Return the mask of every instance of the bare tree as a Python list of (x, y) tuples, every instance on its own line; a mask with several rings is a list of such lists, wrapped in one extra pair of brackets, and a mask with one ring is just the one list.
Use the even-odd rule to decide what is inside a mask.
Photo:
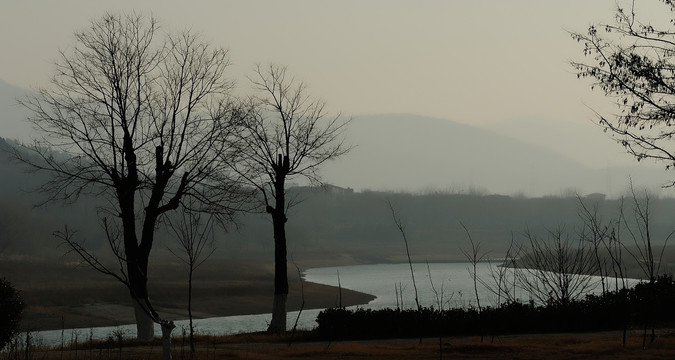
[(483, 311), (480, 302), (480, 298), (478, 292), (478, 285), (477, 264), (483, 260), (486, 254), (480, 251), (480, 242), (474, 242), (469, 230), (464, 224), (460, 222), (461, 226), (465, 231), (467, 235), (471, 249), (469, 250), (461, 249), (461, 251), (465, 257), (469, 262), (471, 264), (471, 268), (467, 268), (468, 271), (472, 279), (475, 297), (478, 310), (479, 313)]
[(169, 247), (169, 251), (182, 261), (186, 267), (188, 272), (188, 300), (189, 336), (191, 355), (195, 354), (193, 316), (192, 312), (193, 278), (194, 272), (212, 255), (215, 250), (213, 243), (213, 217), (209, 216), (206, 220), (202, 219), (202, 213), (185, 211), (178, 216), (179, 219), (169, 219), (170, 228), (178, 244), (179, 250), (174, 250)]
[[(583, 53), (589, 62), (572, 62), (572, 66), (576, 69), (578, 78), (589, 78), (594, 82), (592, 87), (601, 89), (605, 95), (614, 99), (620, 111), (613, 119), (599, 114), (599, 123), (609, 132), (614, 135), (617, 142), (624, 146), (629, 153), (635, 156), (637, 160), (652, 159), (666, 162), (666, 169), (675, 165), (675, 154), (668, 145), (675, 134), (673, 127), (675, 116), (675, 32), (673, 28), (672, 15), (675, 10), (675, 4), (671, 1), (662, 1), (664, 18), (655, 18), (645, 22), (638, 19), (635, 9), (636, 2), (632, 1), (628, 8), (617, 6), (614, 23), (607, 24), (599, 23), (590, 25), (586, 33), (572, 33), (571, 37), (583, 45)], [(661, 28), (653, 24), (666, 24)]]
[(623, 212), (624, 202), (621, 198), (619, 208), (619, 219), (606, 221), (602, 219), (599, 209), (599, 204), (595, 203), (591, 206), (585, 203), (581, 196), (577, 195), (578, 205), (578, 214), (582, 222), (582, 229), (580, 234), (583, 240), (588, 242), (592, 248), (592, 256), (596, 265), (595, 272), (599, 274), (602, 286), (603, 293), (609, 290), (609, 284), (607, 282), (611, 272), (615, 280), (615, 290), (619, 289), (618, 281), (621, 280), (621, 288), (626, 288), (625, 267), (623, 260), (623, 252), (624, 244), (621, 243), (621, 231), (625, 222)]
[(404, 241), (408, 263), (410, 269), (412, 282), (415, 295), (415, 302), (417, 307), (417, 311), (421, 312), (422, 308), (419, 301), (418, 289), (416, 284), (415, 275), (409, 249), (409, 245), (405, 230), (405, 227), (398, 214), (398, 212), (390, 202), (388, 203), (393, 220)]
[(582, 227), (580, 234), (582, 240), (588, 242), (591, 246), (591, 255), (594, 259), (595, 267), (594, 273), (598, 274), (600, 278), (603, 295), (607, 290), (607, 286), (606, 282), (609, 272), (605, 251), (610, 249), (608, 242), (612, 231), (612, 227), (604, 222), (599, 212), (599, 205), (597, 202), (590, 206), (585, 203), (580, 195), (577, 194), (578, 209), (577, 213), (582, 221)]
[(306, 93), (307, 89), (304, 83), (298, 82), (288, 74), (286, 67), (271, 64), (267, 67), (258, 66), (252, 81), (257, 94), (250, 99), (250, 104), (240, 135), (243, 145), (239, 160), (233, 164), (233, 169), (250, 184), (259, 190), (265, 210), (272, 217), (275, 252), (275, 274), (272, 319), (267, 331), (277, 333), (286, 331), (286, 303), (288, 292), (286, 223), (288, 210), (295, 202), (286, 197), (286, 184), (289, 179), (302, 176), (312, 182), (321, 183), (317, 170), (323, 163), (345, 154), (349, 149), (343, 142), (342, 135), (347, 123), (339, 117), (327, 117), (324, 102), (312, 99)]
[[(415, 301), (417, 308), (418, 317), (422, 317), (422, 307), (419, 301), (419, 296), (415, 276), (413, 265), (410, 254), (408, 241), (405, 230), (405, 227), (398, 214), (398, 212), (390, 202), (388, 202), (392, 218), (404, 241), (408, 263), (410, 269), (412, 282), (415, 295)], [(422, 328), (419, 329), (420, 335), (419, 340), (419, 344), (421, 344), (423, 339), (422, 332)], [(401, 304), (403, 304), (403, 299), (401, 295)], [(401, 294), (403, 290), (401, 288)]]
[(654, 283), (660, 274), (660, 270), (663, 254), (670, 238), (675, 232), (673, 230), (663, 241), (660, 251), (656, 252), (657, 250), (655, 240), (653, 237), (651, 221), (650, 197), (647, 191), (644, 191), (643, 195), (639, 196), (631, 182), (630, 186), (633, 208), (632, 206), (633, 214), (632, 218), (627, 217), (623, 210), (621, 213), (621, 220), (632, 241), (632, 247), (627, 244), (623, 244), (626, 250), (639, 266), (649, 283)]
[(653, 342), (655, 338), (655, 330), (654, 325), (657, 315), (650, 306), (650, 303), (654, 301), (658, 295), (655, 290), (655, 283), (660, 272), (663, 254), (670, 238), (675, 232), (673, 230), (664, 240), (659, 254), (655, 253), (656, 247), (655, 239), (653, 237), (651, 219), (652, 211), (650, 207), (650, 196), (645, 189), (643, 196), (639, 196), (634, 187), (631, 180), (630, 187), (632, 202), (632, 217), (627, 217), (622, 208), (620, 220), (632, 240), (632, 245), (624, 243), (623, 245), (626, 250), (638, 265), (649, 282), (647, 289), (647, 296), (645, 304), (646, 307), (645, 312), (648, 316), (644, 326), (643, 337), (643, 348), (646, 344), (648, 323), (652, 322), (651, 331), (651, 341)]
[(541, 238), (527, 229), (524, 234), (527, 239), (527, 243), (524, 254), (519, 263), (524, 270), (518, 273), (518, 284), (535, 299), (541, 303), (550, 303), (565, 304), (585, 294), (594, 284), (590, 274), (595, 265), (593, 258), (586, 247), (585, 242), (580, 239), (573, 241), (561, 227), (556, 229), (548, 231), (548, 239)]
[[(136, 311), (138, 338), (153, 338), (153, 320), (159, 319), (151, 304), (147, 288), (149, 260), (157, 229), (166, 213), (178, 208), (190, 197), (195, 207), (189, 210), (213, 214), (220, 221), (229, 221), (246, 198), (237, 190), (237, 185), (227, 178), (226, 161), (233, 150), (227, 139), (238, 112), (228, 105), (228, 95), (233, 85), (224, 75), (229, 62), (227, 50), (210, 46), (188, 31), (167, 35), (160, 40), (156, 19), (134, 14), (107, 14), (91, 22), (87, 29), (75, 34), (76, 45), (67, 51), (61, 51), (50, 86), (20, 102), (33, 113), (30, 119), (42, 135), (31, 148), (36, 156), (20, 158), (36, 169), (48, 171), (53, 177), (40, 188), (50, 195), (50, 200), (76, 201), (82, 194), (93, 194), (106, 200), (108, 204), (103, 210), (111, 250), (122, 265), (117, 278), (126, 280)], [(81, 246), (70, 242), (90, 264), (101, 264)], [(120, 237), (111, 236), (119, 228)]]
[(487, 279), (481, 278), (477, 280), (489, 291), (496, 296), (496, 301), (495, 306), (497, 307), (505, 303), (513, 302), (517, 301), (517, 297), (516, 290), (518, 277), (517, 273), (519, 270), (516, 265), (522, 250), (522, 245), (516, 244), (512, 233), (509, 245), (503, 259), (499, 259), (499, 263), (495, 267), (492, 260), (488, 259), (490, 266), (488, 277)]

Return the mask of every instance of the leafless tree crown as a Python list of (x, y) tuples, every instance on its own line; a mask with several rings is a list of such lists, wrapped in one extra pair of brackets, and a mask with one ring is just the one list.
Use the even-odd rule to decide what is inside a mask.
[[(122, 187), (138, 192), (144, 204), (156, 202), (160, 213), (177, 207), (183, 195), (197, 197), (210, 211), (228, 213), (228, 206), (224, 201), (232, 188), (216, 186), (227, 171), (221, 155), (233, 150), (233, 145), (221, 138), (231, 136), (231, 117), (236, 113), (229, 103), (228, 95), (233, 85), (225, 76), (225, 69), (230, 64), (227, 50), (210, 46), (188, 31), (165, 35), (161, 40), (156, 19), (133, 14), (121, 15), (107, 14), (84, 31), (76, 33), (76, 45), (67, 51), (61, 51), (50, 86), (23, 100), (22, 104), (32, 111), (31, 121), (41, 134), (33, 147), (40, 160), (30, 162), (38, 168), (49, 170), (55, 176), (42, 188), (54, 199), (75, 201), (82, 192), (104, 193), (114, 198)], [(59, 151), (61, 156), (54, 155), (53, 150)]]
[(297, 81), (288, 74), (286, 67), (272, 64), (267, 67), (258, 66), (251, 80), (257, 93), (250, 100), (249, 105), (250, 113), (245, 122), (242, 137), (245, 146), (242, 157), (237, 165), (237, 171), (245, 176), (249, 182), (266, 193), (275, 191), (266, 184), (276, 183), (281, 173), (277, 170), (282, 170), (284, 177), (302, 176), (313, 182), (321, 182), (317, 170), (319, 166), (346, 153), (350, 149), (345, 144), (342, 136), (348, 121), (344, 121), (340, 116), (330, 117), (326, 115), (325, 102), (311, 98), (304, 83)]
[(614, 135), (617, 141), (639, 160), (652, 159), (665, 162), (668, 169), (675, 164), (675, 153), (668, 145), (675, 133), (673, 129), (675, 122), (675, 34), (672, 17), (675, 10), (675, 5), (670, 1), (663, 1), (664, 13), (671, 17), (660, 25), (655, 25), (660, 19), (652, 19), (648, 22), (639, 21), (635, 9), (636, 2), (632, 2), (629, 8), (617, 7), (614, 24), (592, 24), (585, 33), (571, 33), (572, 38), (582, 44), (586, 62), (572, 62), (579, 78), (590, 78), (593, 82), (592, 88), (599, 88), (608, 96), (614, 98), (620, 112), (614, 116), (599, 115), (599, 122), (606, 130)]

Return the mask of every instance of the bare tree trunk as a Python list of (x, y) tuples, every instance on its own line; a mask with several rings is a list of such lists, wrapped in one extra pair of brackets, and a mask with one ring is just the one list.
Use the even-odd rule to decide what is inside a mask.
[(273, 305), (272, 320), (268, 327), (268, 332), (273, 333), (282, 333), (286, 331), (287, 324), (286, 323), (286, 308), (287, 294), (283, 294), (275, 293), (274, 296)]
[(152, 340), (154, 337), (154, 322), (148, 313), (147, 309), (143, 309), (142, 305), (132, 296), (132, 303), (133, 303), (136, 322), (137, 332), (137, 339), (142, 340)]
[(162, 334), (162, 347), (163, 353), (162, 360), (172, 360), (171, 347), (171, 334), (176, 325), (171, 321), (160, 321), (160, 323)]
[[(294, 263), (295, 266), (299, 277), (301, 289), (301, 305), (294, 323), (289, 341), (288, 346), (291, 346), (292, 341), (296, 331), (298, 323), (305, 306), (304, 285), (302, 278), (302, 275), (299, 267)], [(339, 284), (339, 279), (338, 282)], [(340, 290), (341, 292), (341, 287)]]
[(143, 271), (138, 263), (136, 258), (128, 255), (127, 266), (127, 271), (129, 275), (129, 290), (134, 308), (137, 330), (137, 339), (142, 340), (152, 340), (154, 337), (154, 320), (151, 315), (153, 310), (148, 308), (148, 304), (144, 300), (148, 298), (147, 285), (147, 278)]
[(190, 330), (189, 337), (190, 344), (191, 358), (195, 352), (194, 335), (194, 329), (192, 309), (192, 284), (193, 272), (194, 270), (192, 265), (189, 271), (188, 290), (188, 304), (189, 326)]
[(274, 228), (274, 300), (272, 304), (272, 320), (266, 331), (279, 334), (286, 331), (286, 300), (288, 297), (288, 278), (286, 240), (286, 198), (285, 188), (286, 178), (290, 164), (288, 156), (282, 156), (280, 153), (275, 169), (275, 173), (276, 179), (274, 183), (275, 198), (274, 209), (268, 203), (266, 211), (272, 215), (272, 225)]
[[(147, 281), (145, 276), (136, 274), (135, 276), (130, 276), (130, 285), (131, 298), (133, 303), (137, 329), (137, 339), (142, 340), (152, 340), (154, 337), (154, 325), (155, 321), (152, 317), (153, 311), (150, 304), (147, 301), (148, 297), (147, 286)], [(140, 270), (133, 270), (129, 269), (130, 274), (134, 272), (140, 273)]]
[[(275, 254), (275, 269), (274, 292), (272, 319), (268, 328), (268, 332), (273, 333), (281, 333), (286, 331), (287, 327), (287, 316), (286, 304), (289, 290), (287, 270), (287, 243), (286, 239), (285, 226), (287, 219), (285, 215), (285, 199), (284, 186), (285, 176), (282, 172), (285, 167), (282, 167), (282, 157), (279, 155), (279, 168), (283, 170), (277, 173), (277, 180), (275, 184), (276, 198), (275, 208), (268, 207), (267, 211), (272, 214), (274, 232)], [(289, 159), (285, 157), (283, 161), (286, 165)]]
[(285, 224), (274, 220), (275, 238), (275, 269), (274, 292), (272, 319), (267, 332), (276, 333), (280, 333), (285, 332), (287, 328), (286, 319), (287, 312), (286, 307), (288, 292), (287, 259), (287, 254), (285, 232)]

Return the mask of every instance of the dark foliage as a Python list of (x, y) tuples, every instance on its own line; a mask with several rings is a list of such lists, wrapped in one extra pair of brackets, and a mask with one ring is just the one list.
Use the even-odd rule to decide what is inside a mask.
[(0, 349), (2, 349), (12, 338), (16, 333), (18, 329), (24, 307), (24, 303), (19, 291), (13, 287), (10, 281), (3, 278), (0, 281)]
[(433, 308), (422, 308), (419, 312), (413, 309), (349, 310), (343, 308), (323, 310), (317, 317), (318, 326), (317, 331), (321, 338), (330, 340), (347, 339), (399, 338), (423, 336), (452, 336), (533, 333), (584, 332), (622, 329), (628, 326), (635, 326), (644, 324), (670, 326), (675, 322), (675, 309), (672, 305), (675, 301), (675, 283), (670, 276), (661, 276), (653, 283), (642, 283), (631, 289), (625, 289), (598, 295), (588, 295), (585, 299), (563, 303), (553, 302), (539, 306), (533, 303), (511, 302), (505, 303), (496, 308), (486, 307), (480, 312), (473, 308), (438, 311)]

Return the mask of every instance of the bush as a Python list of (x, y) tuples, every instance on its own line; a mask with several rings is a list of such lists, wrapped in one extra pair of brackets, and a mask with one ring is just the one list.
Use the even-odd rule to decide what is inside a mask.
[(3, 278), (0, 281), (0, 350), (14, 337), (18, 330), (24, 306), (23, 300), (18, 290), (14, 288), (10, 281)]
[(583, 299), (564, 302), (551, 302), (538, 306), (533, 303), (507, 302), (495, 308), (486, 306), (480, 313), (473, 308), (465, 309), (451, 309), (440, 311), (430, 308), (400, 310), (396, 309), (368, 310), (327, 309), (319, 313), (317, 320), (319, 337), (326, 339), (355, 339), (388, 338), (446, 335), (493, 335), (523, 333), (582, 332), (626, 329), (629, 326), (646, 325), (672, 327), (675, 323), (675, 282), (671, 276), (661, 276), (652, 283), (640, 283), (635, 288), (609, 292), (599, 295), (588, 295)]

